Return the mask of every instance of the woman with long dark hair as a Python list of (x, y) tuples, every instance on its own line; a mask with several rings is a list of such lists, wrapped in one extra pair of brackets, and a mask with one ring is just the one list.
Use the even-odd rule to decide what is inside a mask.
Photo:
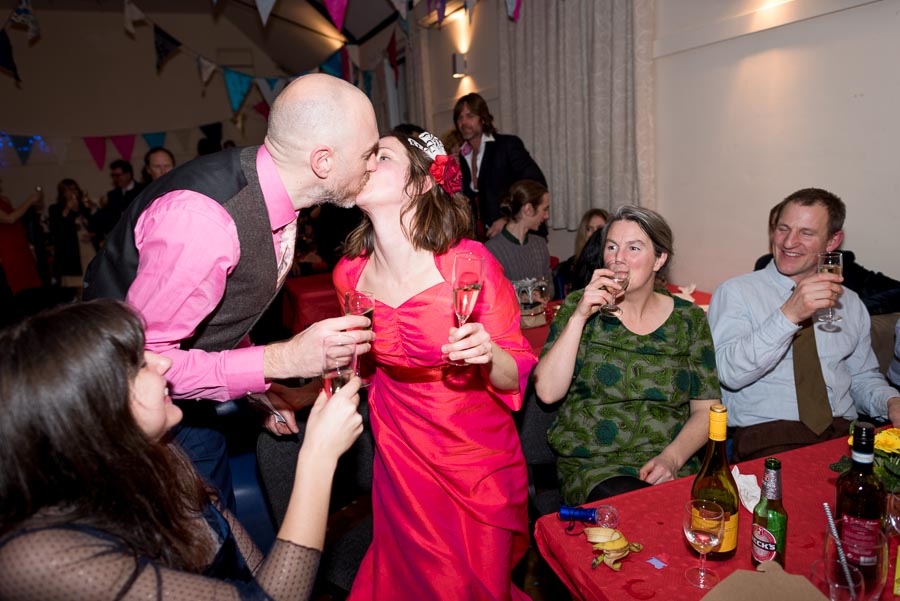
[(165, 434), (181, 419), (181, 411), (169, 399), (165, 378), (170, 359), (145, 350), (141, 320), (125, 303), (102, 300), (64, 306), (36, 315), (0, 333), (0, 545), (0, 598), (52, 601), (56, 599), (308, 599), (322, 548), (332, 479), (337, 460), (361, 432), (356, 380), (326, 401), (322, 393), (312, 410), (287, 514), (269, 557), (265, 560), (233, 516), (220, 508), (189, 462)]
[[(526, 595), (512, 584), (510, 571), (527, 550), (527, 473), (511, 412), (521, 407), (524, 386), (535, 360), (519, 328), (519, 307), (511, 284), (503, 277), (501, 266), (482, 244), (466, 238), (472, 230), (469, 209), (459, 190), (458, 166), (435, 137), (425, 132), (415, 139), (390, 135), (379, 140), (377, 168), (356, 200), (366, 219), (349, 237), (345, 258), (335, 269), (334, 280), (340, 295), (351, 289), (372, 291), (375, 301), (373, 324), (376, 335), (372, 349), (375, 371), (369, 396), (370, 418), (376, 445), (373, 485), (374, 538), (351, 590), (351, 600), (496, 599), (526, 599)], [(484, 263), (484, 279), (469, 322), (456, 328), (451, 273), (456, 253), (470, 254)]]

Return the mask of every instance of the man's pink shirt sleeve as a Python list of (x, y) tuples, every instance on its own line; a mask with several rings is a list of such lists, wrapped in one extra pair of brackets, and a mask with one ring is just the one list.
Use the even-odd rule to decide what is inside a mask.
[(235, 222), (218, 202), (195, 192), (179, 190), (161, 196), (141, 215), (135, 227), (135, 242), (140, 257), (136, 277), (127, 294), (127, 302), (140, 311), (146, 323), (146, 349), (171, 357), (173, 363), (166, 375), (173, 398), (202, 398), (223, 401), (241, 397), (250, 392), (264, 392), (267, 388), (263, 374), (263, 347), (251, 346), (218, 352), (180, 349), (180, 342), (192, 337), (198, 326), (218, 305), (224, 293), (227, 277), (240, 260), (240, 250)]

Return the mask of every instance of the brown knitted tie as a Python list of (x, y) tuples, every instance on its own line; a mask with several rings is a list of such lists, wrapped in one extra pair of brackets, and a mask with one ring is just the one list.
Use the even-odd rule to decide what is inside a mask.
[(815, 334), (811, 318), (801, 323), (801, 329), (795, 336), (793, 340), (793, 364), (800, 421), (817, 435), (821, 435), (832, 423), (833, 419), (820, 361), (818, 355)]

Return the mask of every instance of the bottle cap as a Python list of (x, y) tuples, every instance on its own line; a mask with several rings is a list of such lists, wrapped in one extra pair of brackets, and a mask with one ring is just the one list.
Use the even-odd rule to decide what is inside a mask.
[(853, 434), (853, 449), (860, 452), (867, 453), (874, 453), (874, 448), (875, 428), (873, 424), (866, 422), (857, 422), (854, 427)]

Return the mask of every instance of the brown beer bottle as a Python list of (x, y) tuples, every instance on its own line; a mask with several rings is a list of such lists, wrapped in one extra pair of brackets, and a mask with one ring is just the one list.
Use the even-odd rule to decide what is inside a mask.
[(737, 545), (739, 512), (740, 502), (736, 484), (729, 468), (725, 443), (727, 434), (727, 410), (724, 405), (718, 404), (710, 407), (709, 422), (709, 438), (702, 467), (696, 477), (692, 487), (691, 498), (713, 501), (723, 508), (725, 515), (725, 527), (722, 543), (707, 554), (709, 559), (727, 559), (734, 556)]

